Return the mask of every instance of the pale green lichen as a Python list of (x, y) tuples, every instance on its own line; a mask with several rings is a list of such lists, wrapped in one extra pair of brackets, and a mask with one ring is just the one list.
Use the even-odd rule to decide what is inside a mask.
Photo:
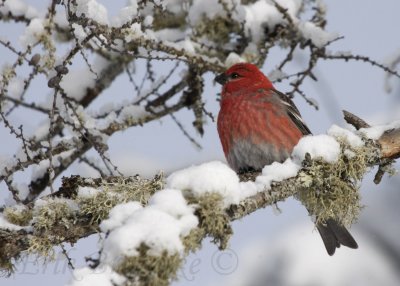
[(240, 32), (240, 26), (238, 23), (230, 21), (230, 20), (224, 17), (217, 17), (210, 19), (203, 17), (203, 20), (199, 22), (197, 26), (195, 26), (195, 34), (201, 36), (205, 37), (210, 40), (218, 44), (221, 44), (229, 42), (231, 33)]
[(202, 228), (195, 228), (191, 230), (189, 234), (182, 239), (182, 242), (184, 246), (185, 250), (186, 253), (193, 252), (201, 248), (201, 243), (206, 234), (205, 230)]
[(9, 207), (6, 207), (3, 212), (4, 215), (7, 220), (11, 223), (21, 226), (27, 226), (32, 219), (33, 217), (32, 210), (24, 206), (18, 207), (20, 206), (13, 206)]
[[(208, 193), (202, 196), (190, 199), (190, 203), (195, 204), (197, 207), (195, 213), (199, 219), (199, 227), (204, 231), (205, 235), (213, 238), (213, 242), (217, 244), (220, 249), (225, 249), (231, 236), (234, 233), (230, 225), (230, 219), (223, 207), (222, 198), (220, 194), (216, 193)], [(200, 232), (198, 233), (193, 233), (188, 237), (186, 239), (186, 244), (192, 248), (195, 248), (196, 240), (200, 240), (200, 235), (204, 235)]]
[(49, 199), (46, 203), (34, 208), (34, 218), (33, 222), (34, 226), (36, 232), (45, 232), (51, 229), (58, 227), (62, 227), (68, 229), (73, 225), (75, 218), (76, 214), (76, 210), (72, 209), (70, 204), (66, 200), (62, 199)]
[(29, 247), (26, 251), (31, 254), (35, 254), (46, 259), (44, 261), (45, 263), (47, 259), (52, 260), (54, 260), (55, 257), (54, 244), (51, 240), (43, 237), (32, 236), (29, 241)]
[(165, 286), (170, 285), (171, 282), (176, 279), (177, 272), (181, 266), (183, 260), (179, 254), (169, 254), (165, 250), (161, 255), (157, 256), (148, 255), (148, 247), (143, 244), (138, 248), (139, 254), (136, 256), (127, 256), (123, 258), (121, 263), (116, 267), (116, 271), (128, 279), (126, 285), (135, 285), (158, 286)]
[(159, 174), (152, 180), (143, 179), (138, 176), (133, 179), (126, 180), (126, 179), (122, 177), (114, 182), (102, 185), (100, 192), (92, 196), (86, 197), (77, 196), (77, 202), (82, 213), (91, 217), (91, 223), (98, 223), (107, 218), (111, 209), (118, 204), (125, 203), (131, 201), (135, 201), (139, 202), (143, 205), (147, 204), (148, 201), (152, 195), (163, 187), (163, 174)]
[(152, 26), (154, 30), (155, 31), (167, 28), (172, 29), (183, 29), (187, 23), (186, 22), (187, 13), (183, 12), (177, 13), (173, 13), (167, 10), (163, 10), (157, 9), (154, 12), (154, 17), (153, 21)]
[(59, 198), (51, 198), (42, 201), (37, 206), (36, 204), (32, 211), (33, 215), (32, 223), (33, 229), (33, 234), (29, 239), (29, 245), (27, 252), (31, 254), (36, 254), (50, 260), (54, 259), (54, 252), (53, 247), (65, 239), (63, 235), (73, 228), (76, 218), (77, 206), (75, 202), (71, 200)]
[(352, 224), (358, 217), (362, 207), (360, 202), (359, 183), (368, 168), (367, 163), (368, 155), (371, 151), (370, 148), (365, 146), (354, 148), (345, 142), (339, 139), (341, 146), (341, 153), (336, 163), (328, 163), (319, 158), (305, 160), (303, 172), (299, 174), (299, 178), (304, 188), (297, 195), (301, 202), (305, 205), (309, 212), (317, 218), (317, 222), (325, 222), (328, 218), (332, 218), (347, 226)]

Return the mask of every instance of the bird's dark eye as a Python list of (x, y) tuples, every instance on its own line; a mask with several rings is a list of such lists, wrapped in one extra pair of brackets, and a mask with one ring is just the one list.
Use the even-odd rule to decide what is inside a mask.
[(235, 79), (240, 77), (241, 76), (237, 73), (233, 73), (230, 75), (231, 79)]

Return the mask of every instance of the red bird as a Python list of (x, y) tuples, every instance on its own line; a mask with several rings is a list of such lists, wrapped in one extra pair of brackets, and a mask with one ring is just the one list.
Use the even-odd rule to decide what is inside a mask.
[[(233, 66), (214, 79), (223, 86), (221, 96), (221, 107), (218, 117), (218, 131), (225, 156), (230, 167), (239, 173), (250, 171), (260, 171), (265, 166), (275, 161), (282, 162), (287, 159), (302, 136), (312, 134), (302, 119), (299, 111), (290, 98), (275, 89), (270, 81), (255, 65), (247, 63), (240, 63)], [(325, 224), (319, 223), (317, 227), (329, 255), (333, 255), (336, 249), (342, 245), (352, 248), (358, 248), (357, 243), (346, 228), (333, 219), (328, 219)]]

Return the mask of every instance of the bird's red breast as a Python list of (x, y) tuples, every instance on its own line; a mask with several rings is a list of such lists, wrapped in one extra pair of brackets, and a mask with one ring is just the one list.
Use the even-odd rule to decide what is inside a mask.
[(231, 167), (237, 170), (249, 168), (258, 169), (275, 161), (283, 161), (289, 156), (293, 148), (298, 142), (303, 135), (293, 122), (287, 113), (279, 97), (270, 89), (257, 88), (257, 90), (249, 90), (238, 94), (226, 93), (222, 95), (220, 112), (218, 116), (218, 130), (223, 149), (226, 157)]

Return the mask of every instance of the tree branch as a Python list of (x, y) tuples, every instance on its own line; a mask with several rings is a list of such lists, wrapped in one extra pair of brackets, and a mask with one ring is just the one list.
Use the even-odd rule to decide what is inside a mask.
[[(142, 205), (146, 205), (151, 195), (164, 187), (162, 176), (157, 176), (151, 180), (143, 180), (139, 176), (129, 177), (112, 177), (93, 179), (86, 179), (79, 176), (73, 176), (69, 178), (63, 178), (63, 185), (57, 192), (43, 199), (48, 202), (40, 208), (31, 203), (25, 211), (29, 213), (28, 217), (36, 219), (25, 220), (25, 224), (21, 223), (22, 212), (7, 208), (2, 212), (10, 222), (26, 225), (20, 230), (2, 229), (0, 233), (1, 250), (0, 259), (2, 268), (10, 270), (11, 261), (18, 258), (24, 251), (39, 253), (47, 256), (53, 246), (67, 242), (73, 243), (98, 231), (100, 222), (108, 217), (109, 212), (113, 206), (128, 201), (139, 201)], [(230, 228), (230, 222), (244, 217), (260, 209), (299, 194), (302, 190), (311, 188), (306, 178), (313, 176), (311, 171), (316, 166), (327, 164), (321, 161), (312, 159), (306, 157), (303, 166), (296, 176), (282, 181), (272, 183), (271, 187), (245, 199), (238, 204), (229, 206), (225, 209), (217, 209), (221, 207), (219, 199), (213, 195), (196, 198), (187, 194), (188, 202), (196, 205), (199, 222), (198, 228), (192, 231), (184, 240), (187, 244), (186, 251), (194, 251), (204, 237), (211, 236), (220, 243), (220, 247), (225, 247), (231, 233)], [(386, 131), (376, 142), (364, 137), (363, 158), (367, 167), (381, 164), (399, 156), (400, 128)], [(61, 213), (55, 212), (48, 218), (49, 211), (45, 208), (58, 209), (63, 209), (62, 205), (66, 203), (65, 199), (73, 201), (79, 206), (78, 211)], [(82, 187), (88, 187), (101, 190), (95, 197), (86, 197), (79, 194)], [(248, 172), (240, 175), (241, 181), (253, 180), (260, 174)], [(353, 118), (354, 123), (360, 125), (360, 121), (356, 116), (346, 113), (347, 118)], [(123, 273), (132, 271), (124, 264)], [(345, 149), (350, 147), (343, 141), (339, 141)], [(143, 251), (143, 259), (148, 256), (147, 251)], [(216, 229), (216, 225), (220, 225), (224, 227)], [(162, 259), (170, 259), (168, 255)], [(57, 216), (62, 215), (62, 220)], [(353, 160), (359, 160), (358, 156)], [(347, 179), (341, 175), (343, 180)], [(114, 194), (118, 192), (118, 197)]]

